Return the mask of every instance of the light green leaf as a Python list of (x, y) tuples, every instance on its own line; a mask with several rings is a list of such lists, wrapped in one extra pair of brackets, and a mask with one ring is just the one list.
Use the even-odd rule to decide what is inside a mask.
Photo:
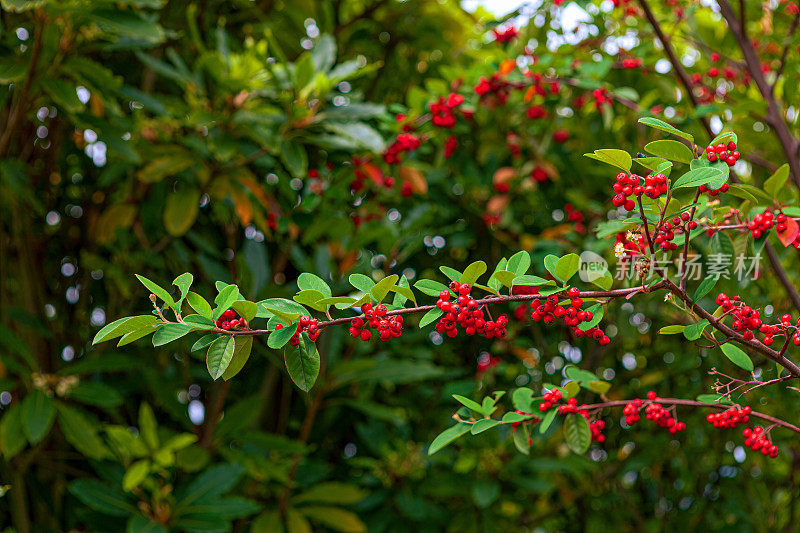
[(189, 292), (186, 297), (189, 304), (197, 313), (207, 318), (212, 319), (212, 309), (209, 303), (201, 296), (193, 292)]
[(659, 130), (664, 131), (683, 138), (693, 142), (693, 137), (692, 135), (682, 131), (667, 123), (658, 119), (651, 117), (643, 117), (638, 120), (638, 122)]
[(658, 157), (673, 161), (685, 163), (690, 163), (694, 157), (691, 149), (681, 142), (672, 140), (658, 140), (648, 143), (645, 147), (645, 151)]
[(459, 283), (464, 284), (473, 285), (487, 270), (487, 264), (483, 261), (477, 261), (472, 263), (465, 269), (460, 278)]
[(161, 346), (178, 339), (184, 336), (195, 329), (193, 326), (188, 324), (178, 324), (173, 323), (169, 324), (165, 324), (158, 329), (153, 336), (153, 347)]
[(471, 424), (470, 424), (460, 422), (443, 431), (433, 440), (428, 449), (428, 455), (432, 455), (447, 446), (466, 433), (469, 432), (471, 428)]
[(175, 303), (173, 299), (169, 293), (164, 289), (155, 283), (148, 279), (143, 276), (136, 274), (137, 279), (153, 294), (162, 300), (168, 305), (174, 309), (175, 307)]
[(750, 372), (754, 371), (754, 366), (750, 357), (742, 350), (729, 342), (721, 345), (721, 349), (729, 360), (738, 366)]

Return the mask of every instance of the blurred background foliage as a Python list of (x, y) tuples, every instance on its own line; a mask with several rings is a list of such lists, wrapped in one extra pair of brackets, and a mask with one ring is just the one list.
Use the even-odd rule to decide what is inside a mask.
[[(493, 42), (490, 29), (520, 15), (519, 9), (500, 19), (481, 8), (467, 12), (456, 0), (131, 1), (3, 0), (0, 18), (0, 225), (0, 451), (0, 523), (12, 531), (338, 531), (659, 530), (679, 528), (742, 531), (793, 530), (798, 443), (781, 434), (782, 455), (774, 462), (744, 454), (737, 434), (710, 430), (700, 414), (682, 413), (690, 428), (678, 438), (643, 427), (623, 431), (611, 413), (607, 442), (581, 457), (568, 453), (557, 427), (534, 439), (530, 457), (518, 453), (506, 433), (485, 432), (429, 458), (426, 446), (451, 421), (453, 392), (471, 397), (560, 379), (566, 364), (576, 364), (612, 381), (611, 399), (642, 395), (651, 387), (664, 396), (693, 397), (709, 390), (711, 366), (731, 367), (716, 353), (654, 332), (682, 316), (661, 300), (641, 298), (609, 309), (605, 318), (613, 341), (607, 348), (513, 320), (507, 340), (447, 340), (409, 326), (400, 343), (351, 343), (344, 328), (326, 331), (318, 343), (324, 364), (320, 379), (309, 395), (292, 386), (279, 355), (258, 340), (246, 369), (230, 382), (213, 382), (188, 342), (161, 348), (89, 344), (104, 323), (150, 306), (133, 273), (165, 283), (183, 270), (195, 273), (195, 291), (210, 295), (216, 280), (238, 283), (249, 299), (291, 295), (298, 272), (315, 272), (343, 292), (349, 272), (435, 277), (440, 263), (460, 268), (473, 260), (496, 261), (522, 248), (538, 266), (545, 254), (590, 249), (612, 259), (613, 232), (600, 237), (587, 228), (615, 216), (609, 204), (612, 169), (581, 156), (595, 148), (618, 147), (634, 153), (657, 134), (635, 123), (642, 115), (660, 114), (705, 140), (701, 120), (738, 131), (743, 159), (739, 177), (757, 186), (785, 159), (762, 119), (765, 104), (753, 87), (742, 82), (741, 59), (726, 57), (738, 77), (700, 105), (692, 107), (646, 21), (603, 2), (534, 3), (522, 12), (520, 36), (508, 43)], [(735, 49), (717, 13), (701, 3), (679, 1), (654, 6), (689, 72), (707, 75), (710, 48)], [(467, 97), (454, 130), (422, 126), (423, 145), (390, 166), (380, 156), (405, 124), (426, 122), (429, 102), (455, 91)], [(558, 89), (529, 97), (512, 90), (506, 102), (476, 95), (472, 87), (497, 73), (512, 84), (526, 80), (517, 65), (561, 80)], [(770, 8), (748, 2), (749, 18), (763, 30), (759, 49), (766, 63), (779, 58), (792, 16)], [(746, 399), (767, 413), (790, 416), (798, 411), (797, 395), (791, 391), (758, 389)], [(764, 283), (744, 285), (749, 301), (785, 312), (790, 304), (767, 270)], [(777, 95), (788, 110), (797, 96), (795, 83), (778, 84)], [(799, 272), (797, 252), (780, 251), (787, 272)], [(798, 55), (790, 52), (784, 68), (787, 79), (797, 79)], [(548, 110), (545, 120), (531, 120), (525, 112), (534, 104)], [(459, 144), (450, 158), (444, 149), (451, 134)], [(621, 61), (641, 57), (641, 66), (625, 68)], [(597, 103), (599, 89), (612, 100)]]

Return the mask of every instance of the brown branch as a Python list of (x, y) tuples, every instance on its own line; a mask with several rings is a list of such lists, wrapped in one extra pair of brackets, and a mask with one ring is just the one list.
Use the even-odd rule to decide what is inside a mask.
[(0, 158), (4, 158), (10, 145), (11, 140), (27, 110), (29, 104), (28, 99), (31, 87), (33, 83), (42, 48), (44, 29), (43, 24), (39, 24), (35, 31), (35, 35), (31, 51), (30, 66), (25, 80), (15, 106), (13, 108), (7, 124), (0, 140)]
[(800, 189), (800, 162), (797, 157), (798, 143), (791, 133), (783, 117), (774, 94), (773, 87), (768, 84), (761, 69), (761, 62), (752, 44), (746, 37), (743, 24), (736, 16), (727, 0), (717, 0), (722, 15), (725, 19), (731, 32), (740, 48), (751, 76), (767, 105), (767, 113), (766, 120), (773, 128), (789, 165), (794, 183)]
[[(722, 410), (730, 408), (730, 405), (706, 403), (692, 400), (688, 400), (673, 398), (659, 398), (658, 403), (665, 405), (679, 405), (692, 407), (711, 408)], [(750, 416), (759, 418), (800, 434), (800, 428), (794, 425), (769, 415), (751, 410)], [(590, 410), (614, 407), (623, 407), (629, 403), (629, 400), (619, 400), (587, 405), (579, 407), (579, 410)]]
[[(646, 18), (656, 34), (663, 47), (667, 57), (681, 82), (693, 107), (697, 107), (698, 103), (693, 91), (693, 86), (690, 78), (677, 57), (672, 46), (669, 38), (664, 33), (659, 23), (646, 0), (638, 0), (641, 6)], [(701, 121), (708, 134), (712, 137), (714, 136), (707, 118), (702, 116)]]

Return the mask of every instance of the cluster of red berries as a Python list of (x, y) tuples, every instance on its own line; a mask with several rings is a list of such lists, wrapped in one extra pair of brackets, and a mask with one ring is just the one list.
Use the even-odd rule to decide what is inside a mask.
[(518, 30), (512, 26), (504, 29), (494, 29), (493, 33), (495, 41), (503, 43), (508, 42), (516, 38), (518, 34)]
[(539, 408), (540, 411), (545, 412), (549, 410), (557, 403), (561, 400), (563, 396), (562, 392), (558, 389), (553, 389), (543, 395), (543, 401), (540, 403)]
[(547, 116), (547, 110), (542, 106), (538, 105), (534, 105), (526, 110), (526, 116), (530, 119), (535, 120), (543, 118)]
[(444, 145), (444, 156), (447, 160), (454, 154), (458, 146), (458, 142), (455, 135), (449, 136)]
[(671, 222), (665, 222), (661, 225), (657, 227), (654, 239), (654, 244), (660, 247), (662, 251), (669, 251), (677, 249), (677, 243), (673, 242), (675, 236), (675, 232), (674, 230), (679, 228), (680, 220), (680, 218), (674, 228)]
[(243, 318), (236, 318), (236, 314), (232, 309), (227, 309), (215, 322), (217, 328), (228, 331), (229, 330), (249, 330), (247, 321)]
[(594, 102), (595, 109), (599, 112), (602, 112), (604, 106), (613, 103), (613, 99), (609, 92), (606, 88), (599, 88), (593, 90), (591, 94), (592, 99)]
[(372, 338), (372, 332), (370, 328), (376, 330), (381, 341), (385, 342), (393, 338), (400, 337), (402, 332), (403, 319), (402, 315), (397, 315), (386, 317), (388, 310), (383, 304), (379, 304), (374, 307), (369, 303), (365, 303), (362, 308), (363, 315), (352, 319), (349, 331), (352, 337), (367, 341)]
[(721, 143), (716, 145), (717, 146), (711, 145), (707, 146), (706, 151), (706, 157), (709, 162), (722, 161), (726, 163), (730, 167), (734, 166), (740, 156), (740, 152), (736, 150), (737, 146), (735, 142), (731, 141), (726, 145)]
[(735, 428), (740, 424), (748, 422), (751, 409), (748, 405), (740, 409), (733, 407), (721, 412), (707, 414), (706, 418), (707, 422), (713, 425), (713, 427), (722, 429)]
[(763, 213), (756, 214), (753, 219), (747, 223), (747, 229), (750, 230), (753, 238), (758, 239), (765, 235), (773, 227), (775, 219), (772, 211), (768, 209)]
[(795, 345), (800, 345), (800, 318), (794, 326), (792, 324), (792, 317), (788, 314), (784, 314), (780, 320), (780, 325), (771, 325), (763, 324), (759, 327), (759, 331), (765, 335), (765, 336), (762, 342), (767, 346), (771, 346), (774, 342), (773, 337), (783, 331), (788, 333), (791, 329), (795, 329), (792, 339)]
[(578, 233), (582, 233), (586, 231), (586, 227), (584, 224), (585, 220), (585, 216), (581, 212), (574, 208), (573, 204), (566, 204), (564, 209), (567, 214), (567, 220), (574, 223), (573, 229)]
[[(437, 323), (435, 328), (438, 333), (453, 337), (457, 336), (459, 324), (468, 336), (478, 334), (488, 338), (496, 337), (501, 338), (506, 336), (507, 332), (508, 316), (500, 315), (496, 320), (486, 319), (484, 312), (478, 301), (471, 297), (470, 293), (471, 289), (470, 285), (452, 281), (449, 285), (449, 290), (441, 291), (436, 306), (443, 311), (444, 315)], [(450, 301), (453, 294), (457, 295), (455, 301)]]
[(405, 152), (417, 150), (421, 145), (421, 141), (419, 137), (412, 133), (401, 133), (396, 138), (394, 142), (384, 151), (383, 156), (384, 161), (389, 164), (396, 164), (400, 162), (400, 156)]
[[(685, 423), (677, 421), (668, 410), (659, 403), (659, 398), (654, 391), (649, 391), (647, 395), (647, 399), (650, 403), (645, 407), (646, 418), (656, 423), (659, 427), (668, 429), (671, 434), (684, 431), (686, 427)], [(627, 403), (623, 411), (626, 424), (631, 426), (640, 420), (639, 412), (644, 402), (638, 398)]]
[(511, 84), (498, 73), (494, 73), (488, 80), (485, 76), (480, 77), (478, 84), (474, 86), (474, 92), (480, 96), (482, 102), (489, 97), (493, 97), (500, 105), (504, 105), (508, 98), (511, 88)]
[(638, 197), (643, 194), (653, 199), (657, 198), (666, 193), (668, 189), (666, 176), (662, 174), (648, 175), (644, 178), (644, 186), (642, 183), (642, 177), (635, 174), (628, 174), (624, 172), (620, 172), (616, 177), (613, 189), (616, 194), (612, 199), (612, 204), (616, 207), (623, 207), (629, 211), (635, 209), (635, 202), (629, 198), (632, 194)]
[(760, 451), (762, 454), (771, 458), (776, 458), (779, 452), (777, 447), (764, 432), (764, 430), (761, 426), (757, 426), (752, 429), (746, 427), (743, 431), (743, 435), (745, 438), (744, 444), (755, 451)]
[(754, 338), (753, 330), (758, 330), (762, 327), (763, 323), (760, 317), (760, 311), (744, 304), (739, 296), (734, 296), (733, 301), (724, 293), (719, 293), (716, 298), (717, 305), (720, 305), (726, 313), (730, 313), (734, 319), (731, 326), (734, 331), (741, 332), (746, 341)]
[(434, 126), (451, 129), (455, 126), (457, 118), (454, 111), (464, 102), (464, 96), (456, 93), (451, 93), (446, 97), (440, 97), (437, 101), (429, 103), (429, 109), (432, 116), (431, 120)]
[[(289, 341), (290, 345), (295, 346), (299, 344), (299, 340), (300, 334), (304, 331), (308, 332), (309, 337), (312, 341), (317, 339), (321, 331), (318, 327), (318, 320), (309, 316), (305, 315), (299, 318), (296, 330)], [(275, 327), (275, 332), (284, 328), (283, 324), (277, 324)]]
[(557, 80), (549, 79), (539, 72), (534, 72), (530, 70), (525, 70), (524, 75), (531, 78), (533, 83), (528, 89), (531, 95), (536, 95), (546, 97), (549, 95), (555, 95), (559, 93), (561, 88), (561, 84)]
[(718, 189), (713, 190), (708, 188), (704, 185), (699, 185), (699, 189), (701, 193), (707, 193), (712, 197), (716, 196), (721, 193), (727, 192), (729, 188), (729, 184), (725, 183)]
[(580, 297), (580, 290), (575, 287), (568, 288), (567, 294), (570, 299), (567, 305), (559, 305), (559, 297), (555, 294), (547, 296), (543, 301), (538, 298), (531, 301), (530, 306), (532, 310), (531, 317), (534, 321), (542, 321), (547, 325), (553, 325), (557, 319), (562, 319), (567, 326), (571, 326), (574, 335), (578, 338), (586, 337), (594, 339), (601, 345), (606, 345), (610, 343), (610, 339), (599, 327), (593, 327), (585, 331), (581, 330), (578, 326), (582, 323), (593, 321), (593, 312), (581, 309), (583, 301)]

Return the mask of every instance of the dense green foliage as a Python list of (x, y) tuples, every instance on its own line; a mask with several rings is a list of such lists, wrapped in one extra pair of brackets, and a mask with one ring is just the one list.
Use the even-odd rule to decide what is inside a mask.
[[(251, 313), (227, 285), (236, 284), (243, 300), (291, 299), (313, 272), (335, 296), (355, 295), (351, 277), (365, 275), (370, 285), (396, 273), (414, 286), (421, 278), (447, 282), (442, 264), (459, 270), (483, 260), (490, 269), (483, 279), (491, 289), (510, 285), (516, 274), (559, 277), (549, 253), (560, 257), (590, 249), (608, 260), (613, 275), (615, 235), (639, 222), (618, 220), (612, 204), (613, 154), (583, 157), (605, 147), (689, 163), (676, 145), (647, 145), (675, 137), (642, 117), (658, 116), (703, 147), (721, 130), (736, 132), (743, 161), (734, 168), (741, 184), (717, 199), (703, 199), (702, 211), (713, 223), (736, 206), (744, 215), (778, 204), (797, 211), (797, 16), (787, 10), (746, 2), (749, 36), (761, 33), (751, 50), (767, 68), (769, 99), (754, 80), (756, 68), (716, 9), (694, 2), (664, 2), (653, 15), (659, 27), (608, 2), (545, 3), (508, 43), (492, 41), (493, 20), (485, 12), (465, 13), (455, 1), (164, 2), (158, 1), (3, 0), (0, 20), (0, 523), (14, 531), (766, 530), (793, 528), (798, 436), (779, 428), (772, 433), (782, 455), (772, 460), (741, 449), (741, 432), (711, 429), (703, 412), (679, 409), (687, 432), (674, 436), (645, 425), (623, 430), (617, 410), (606, 415), (606, 442), (587, 444), (579, 416), (534, 433), (529, 451), (507, 426), (459, 439), (434, 455), (458, 405), (453, 396), (480, 401), (495, 391), (510, 391), (498, 404), (509, 411), (513, 389), (582, 381), (581, 403), (639, 397), (654, 388), (661, 396), (692, 399), (712, 391), (711, 367), (747, 380), (740, 356), (709, 345), (719, 339), (697, 335), (657, 335), (666, 326), (693, 325), (695, 320), (673, 300), (645, 294), (605, 307), (603, 326), (612, 342), (606, 346), (574, 337), (569, 329), (512, 319), (505, 339), (441, 338), (409, 316), (402, 337), (386, 342), (353, 342), (345, 326), (325, 328), (317, 343), (318, 379), (302, 383), (283, 351), (252, 338), (234, 379), (193, 346), (199, 335), (162, 327), (155, 341), (92, 343), (99, 330), (120, 317), (139, 315), (142, 336), (158, 321), (135, 272), (169, 289), (171, 300), (183, 299), (193, 272), (192, 292), (242, 315)], [(723, 280), (697, 294), (699, 280), (688, 287), (713, 312), (718, 290), (780, 315), (794, 308), (768, 259), (762, 258), (762, 279)], [(698, 231), (697, 250), (770, 251), (796, 286), (799, 254), (774, 235), (754, 242), (746, 232), (707, 238)], [(794, 423), (797, 392), (781, 385), (756, 388), (738, 401)], [(429, 104), (453, 92), (465, 96), (453, 130), (431, 125)], [(407, 125), (423, 140), (391, 165), (380, 157)], [(703, 78), (691, 97), (654, 30), (663, 28), (688, 74)], [(783, 369), (751, 351), (759, 380), (780, 377)], [(473, 89), (496, 75), (508, 88), (482, 96)], [(514, 273), (497, 287), (486, 281), (498, 263)], [(506, 261), (520, 251), (530, 260), (520, 272)], [(234, 357), (225, 343), (211, 346), (216, 358)], [(431, 293), (413, 292), (420, 304), (432, 304)], [(546, 118), (529, 118), (530, 107), (545, 109)], [(266, 303), (253, 313), (276, 315)]]

